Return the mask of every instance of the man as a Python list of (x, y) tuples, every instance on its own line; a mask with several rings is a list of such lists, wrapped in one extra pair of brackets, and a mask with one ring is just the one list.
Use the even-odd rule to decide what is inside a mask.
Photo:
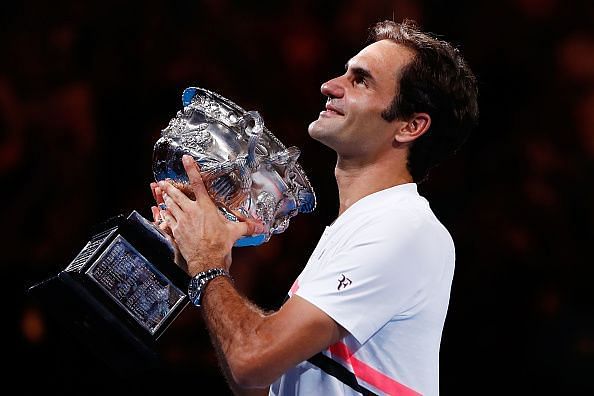
[[(325, 395), (369, 393), (407, 395), (435, 395), (439, 393), (438, 360), (441, 335), (447, 309), (454, 268), (454, 245), (448, 232), (435, 217), (426, 201), (417, 192), (416, 182), (422, 181), (430, 168), (457, 149), (478, 118), (476, 81), (458, 51), (445, 42), (421, 32), (410, 22), (399, 24), (387, 21), (372, 27), (372, 43), (348, 61), (345, 73), (323, 84), (320, 91), (328, 98), (325, 109), (309, 127), (309, 135), (337, 152), (336, 176), (340, 203), (338, 219), (326, 229), (306, 266), (289, 293), (291, 297), (276, 313), (265, 313), (238, 293), (226, 273), (231, 264), (231, 248), (239, 236), (257, 233), (259, 226), (251, 221), (232, 223), (223, 217), (208, 196), (195, 162), (186, 155), (183, 161), (196, 196), (194, 202), (166, 181), (152, 186), (158, 201), (164, 200), (168, 210), (153, 209), (154, 217), (162, 216), (187, 263), (187, 272), (193, 276), (209, 271), (200, 302), (205, 320), (231, 383), (242, 388), (270, 388), (270, 393), (276, 395)], [(314, 363), (327, 367), (323, 369), (307, 361), (315, 355)]]

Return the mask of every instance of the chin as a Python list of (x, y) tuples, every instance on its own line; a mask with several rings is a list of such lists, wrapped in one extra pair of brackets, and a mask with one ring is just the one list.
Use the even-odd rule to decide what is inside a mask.
[(319, 118), (309, 124), (308, 131), (309, 135), (313, 138), (322, 141), (325, 136), (329, 136), (333, 135), (333, 128), (330, 127), (330, 125), (323, 125), (325, 124), (323, 119)]
[(310, 123), (308, 127), (308, 132), (310, 136), (311, 137), (317, 140), (319, 135), (321, 134), (319, 123), (319, 119)]

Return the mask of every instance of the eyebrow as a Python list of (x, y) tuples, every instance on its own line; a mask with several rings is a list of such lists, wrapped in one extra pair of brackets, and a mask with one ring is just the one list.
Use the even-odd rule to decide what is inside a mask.
[[(360, 67), (353, 67), (352, 66), (351, 71), (355, 76), (364, 78), (365, 79), (371, 82), (375, 83), (375, 80), (373, 76), (370, 72), (370, 71), (364, 68)], [(349, 69), (349, 63), (345, 63), (345, 71)]]

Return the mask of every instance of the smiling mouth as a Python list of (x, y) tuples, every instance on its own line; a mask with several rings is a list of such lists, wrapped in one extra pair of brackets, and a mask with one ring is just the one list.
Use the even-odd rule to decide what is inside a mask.
[(341, 109), (335, 106), (329, 101), (326, 104), (326, 109), (321, 113), (325, 113), (327, 114), (344, 116), (344, 114)]

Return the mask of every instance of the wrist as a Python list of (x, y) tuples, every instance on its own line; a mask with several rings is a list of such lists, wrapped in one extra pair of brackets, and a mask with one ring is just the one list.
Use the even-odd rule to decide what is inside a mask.
[(232, 278), (228, 271), (224, 268), (211, 268), (204, 271), (200, 272), (193, 276), (189, 283), (188, 290), (188, 296), (190, 300), (195, 306), (200, 307), (202, 303), (204, 292), (209, 283), (213, 280), (219, 277), (226, 277), (232, 281)]
[(230, 266), (224, 258), (202, 258), (200, 259), (192, 259), (188, 261), (185, 261), (188, 274), (192, 277), (194, 277), (200, 273), (216, 268), (220, 268), (229, 271)]

